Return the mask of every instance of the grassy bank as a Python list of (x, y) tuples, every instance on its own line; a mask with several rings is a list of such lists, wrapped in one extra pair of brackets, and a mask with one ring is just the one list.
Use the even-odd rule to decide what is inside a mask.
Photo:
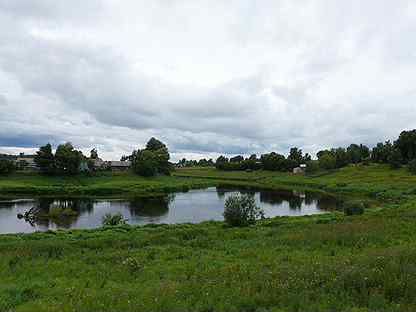
[(77, 176), (45, 176), (34, 173), (19, 172), (12, 175), (0, 177), (0, 196), (42, 195), (89, 196), (106, 196), (104, 197), (137, 195), (155, 193), (162, 193), (185, 190), (212, 185), (212, 182), (201, 179), (179, 179), (175, 177), (169, 177), (163, 176), (151, 178), (144, 178), (129, 172), (109, 173), (104, 173), (94, 176), (87, 176), (83, 175)]
[(262, 222), (250, 228), (227, 228), (221, 223), (207, 223), (195, 225), (159, 226), (139, 228), (127, 227), (108, 229), (23, 235), (0, 236), (0, 277), (0, 311), (234, 311), (414, 311), (416, 307), (416, 256), (415, 205), (407, 204), (402, 207), (392, 207), (384, 212), (375, 212), (359, 217), (344, 217), (336, 214), (332, 215), (296, 218), (278, 218)]
[[(174, 177), (158, 178), (149, 180), (130, 175), (106, 177), (85, 178), (80, 187), (96, 187), (116, 184), (135, 190), (138, 185), (155, 188), (168, 185), (194, 185), (198, 183), (222, 183), (252, 185), (276, 188), (282, 186), (326, 190), (377, 198), (379, 205), (361, 216), (347, 217), (341, 213), (291, 218), (276, 218), (259, 222), (254, 226), (243, 228), (229, 228), (219, 221), (192, 225), (161, 225), (157, 226), (104, 228), (93, 230), (39, 233), (27, 235), (0, 235), (0, 311), (416, 311), (416, 198), (415, 193), (416, 179), (404, 170), (394, 171), (387, 167), (373, 165), (369, 167), (350, 167), (334, 172), (311, 177), (294, 176), (289, 174), (264, 172), (219, 172), (213, 169), (178, 169)], [(48, 187), (53, 179), (57, 185), (73, 185), (72, 178), (21, 177), (14, 177), (16, 183), (30, 183), (30, 179), (38, 179), (40, 186)], [(11, 182), (3, 179), (0, 184), (4, 186)]]

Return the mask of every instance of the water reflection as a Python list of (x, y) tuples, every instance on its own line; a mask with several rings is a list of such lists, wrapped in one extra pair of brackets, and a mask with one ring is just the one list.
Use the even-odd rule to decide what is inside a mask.
[(137, 198), (134, 198), (129, 201), (129, 207), (131, 215), (137, 217), (159, 217), (167, 214), (169, 210), (169, 206), (171, 202), (173, 202), (175, 198), (175, 194), (169, 194), (169, 195), (158, 197), (145, 198), (141, 197)]
[[(265, 210), (266, 217), (283, 216), (294, 216), (315, 214), (336, 209), (338, 205), (336, 198), (308, 192), (297, 192), (285, 190), (278, 191), (272, 190), (259, 190), (243, 188), (220, 187), (201, 190), (191, 190), (185, 193), (177, 193), (164, 196), (148, 198), (139, 197), (119, 200), (104, 200), (80, 198), (43, 198), (28, 200), (0, 201), (0, 233), (29, 232), (60, 228), (95, 228), (101, 226), (103, 216), (108, 213), (121, 213), (130, 224), (202, 222), (208, 220), (223, 220), (223, 211), (224, 203), (229, 196), (237, 193), (253, 195), (257, 204)], [(17, 214), (22, 214), (31, 210), (35, 213), (30, 223), (16, 218)], [(48, 217), (51, 213), (53, 216), (57, 209), (61, 211), (66, 208), (73, 213), (69, 216)]]

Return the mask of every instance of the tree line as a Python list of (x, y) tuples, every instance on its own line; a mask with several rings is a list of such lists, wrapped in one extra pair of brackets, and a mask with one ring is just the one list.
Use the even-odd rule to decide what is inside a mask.
[(329, 170), (341, 168), (351, 164), (355, 164), (362, 163), (367, 164), (371, 162), (378, 163), (389, 164), (393, 169), (397, 169), (404, 165), (409, 165), (409, 169), (416, 174), (416, 130), (401, 132), (400, 136), (393, 142), (387, 141), (383, 143), (379, 143), (371, 149), (367, 146), (362, 144), (351, 144), (346, 148), (341, 147), (323, 150), (319, 151), (314, 161), (308, 153), (304, 154), (301, 149), (295, 147), (290, 149), (288, 157), (275, 152), (264, 154), (259, 157), (254, 154), (246, 158), (240, 155), (229, 158), (222, 156), (218, 157), (215, 163), (215, 167), (220, 170), (228, 171), (235, 170), (257, 170), (290, 171), (302, 164), (306, 164), (306, 171), (311, 173), (321, 170)]

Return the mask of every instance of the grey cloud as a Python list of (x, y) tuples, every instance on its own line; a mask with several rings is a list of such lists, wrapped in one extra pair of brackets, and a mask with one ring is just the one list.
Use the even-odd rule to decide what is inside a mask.
[[(315, 6), (307, 2), (277, 1), (256, 2), (248, 1), (215, 2), (207, 8), (203, 0), (185, 6), (183, 1), (170, 2), (158, 1), (147, 7), (142, 1), (115, 4), (110, 1), (74, 1), (70, 3), (43, 0), (35, 2), (21, 1), (1, 1), (0, 6), (0, 27), (10, 30), (0, 35), (0, 83), (3, 76), (15, 88), (0, 88), (1, 127), (6, 130), (1, 137), (0, 146), (23, 146), (38, 145), (43, 139), (58, 142), (70, 140), (84, 148), (96, 144), (107, 153), (116, 156), (144, 144), (149, 135), (157, 135), (166, 140), (173, 152), (179, 154), (194, 153), (202, 155), (206, 153), (246, 154), (252, 151), (259, 153), (274, 149), (283, 153), (291, 146), (299, 146), (311, 153), (322, 147), (348, 144), (352, 142), (372, 143), (393, 137), (404, 127), (416, 127), (414, 104), (416, 95), (411, 87), (416, 67), (413, 34), (416, 27), (408, 1), (369, 1), (364, 4), (359, 1), (316, 1)], [(197, 13), (209, 10), (211, 19)]]

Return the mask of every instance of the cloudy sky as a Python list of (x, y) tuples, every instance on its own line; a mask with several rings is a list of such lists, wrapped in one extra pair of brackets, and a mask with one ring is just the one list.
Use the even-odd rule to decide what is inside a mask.
[(104, 0), (0, 0), (0, 152), (30, 151), (35, 147), (50, 142), (55, 145), (67, 141), (86, 152), (95, 146), (103, 157), (116, 159), (142, 146), (152, 135), (162, 139), (169, 147), (174, 160), (183, 157), (216, 157), (219, 153), (234, 154), (260, 153), (273, 150), (286, 154), (289, 147), (296, 146), (313, 153), (321, 148), (346, 145), (352, 142), (371, 144), (397, 137), (401, 130), (416, 128), (416, 1), (384, 0), (286, 0), (220, 0), (142, 0), (127, 1)]

